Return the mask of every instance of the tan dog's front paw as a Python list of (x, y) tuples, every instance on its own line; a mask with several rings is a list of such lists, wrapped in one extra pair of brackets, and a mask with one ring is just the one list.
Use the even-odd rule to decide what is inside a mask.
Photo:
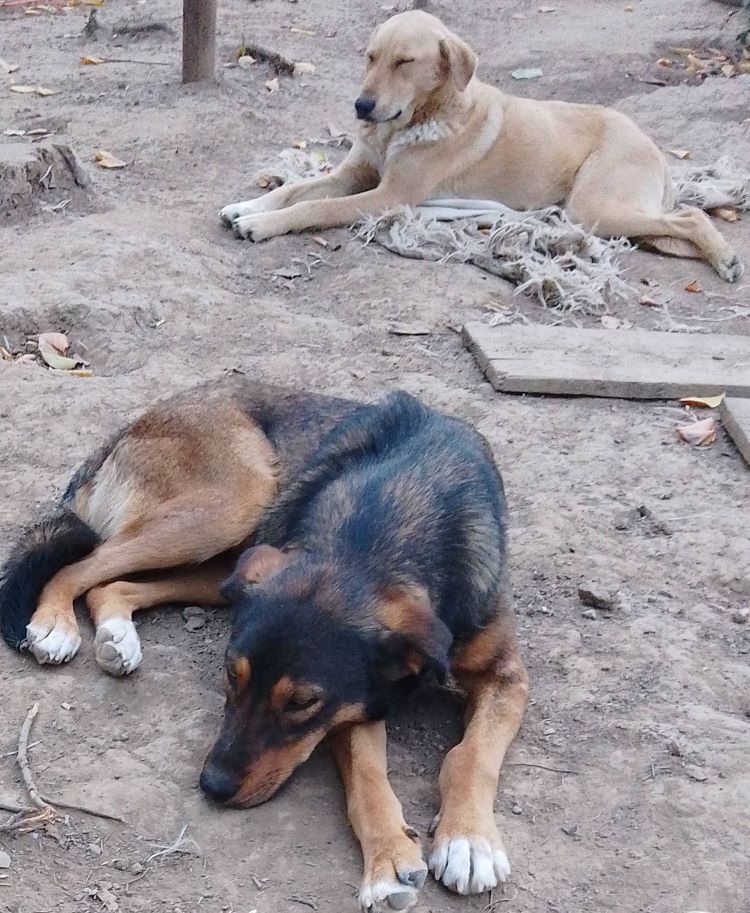
[(232, 225), (235, 236), (240, 239), (247, 240), (255, 242), (265, 240), (273, 235), (272, 231), (264, 230), (264, 217), (257, 214), (241, 215), (233, 220)]
[(733, 283), (739, 280), (745, 272), (745, 267), (743, 263), (737, 255), (732, 254), (724, 260), (717, 262), (716, 269), (721, 278), (728, 282)]
[(384, 840), (382, 846), (367, 858), (364, 876), (359, 896), (360, 907), (364, 911), (405, 910), (417, 903), (419, 892), (425, 881), (427, 873), (427, 867), (423, 860), (418, 840), (409, 836), (404, 831), (391, 840)]
[(81, 637), (75, 620), (71, 621), (67, 616), (55, 616), (49, 617), (41, 613), (37, 613), (26, 628), (26, 644), (40, 664), (60, 664), (70, 661), (76, 654), (81, 644)]
[(506, 881), (510, 875), (510, 862), (495, 825), (483, 827), (472, 833), (469, 828), (464, 832), (452, 831), (439, 822), (435, 830), (432, 849), (429, 859), (429, 866), (436, 880), (454, 892), (461, 894), (483, 893)]

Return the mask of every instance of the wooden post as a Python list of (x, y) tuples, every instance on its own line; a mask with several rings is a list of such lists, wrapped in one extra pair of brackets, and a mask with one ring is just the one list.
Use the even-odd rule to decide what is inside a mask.
[(183, 58), (182, 79), (184, 83), (213, 79), (215, 71), (215, 42), (217, 7), (217, 0), (183, 0)]

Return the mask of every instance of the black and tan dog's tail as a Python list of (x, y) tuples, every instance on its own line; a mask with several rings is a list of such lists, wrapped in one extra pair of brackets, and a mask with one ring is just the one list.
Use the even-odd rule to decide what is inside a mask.
[(26, 530), (14, 548), (0, 573), (0, 632), (7, 643), (15, 649), (23, 649), (27, 626), (36, 608), (39, 597), (45, 585), (64, 567), (85, 557), (99, 544), (99, 536), (74, 511), (65, 506), (60, 506), (54, 512)]

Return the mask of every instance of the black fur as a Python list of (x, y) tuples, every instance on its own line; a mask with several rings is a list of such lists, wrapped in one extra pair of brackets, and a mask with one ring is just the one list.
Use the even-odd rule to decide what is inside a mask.
[[(240, 804), (264, 801), (301, 760), (293, 745), (321, 737), (345, 715), (348, 722), (379, 719), (426, 672), (445, 678), (452, 649), (504, 612), (506, 499), (487, 441), (462, 421), (435, 412), (407, 394), (397, 392), (378, 404), (357, 408), (332, 430), (262, 518), (254, 541), (259, 544), (244, 554), (223, 592), (237, 604), (227, 655), (228, 670), (240, 658), (247, 660), (251, 674), (245, 691), (229, 695), (222, 732), (207, 761), (201, 783), (207, 794)], [(321, 696), (317, 710), (299, 723), (292, 709), (269, 711), (269, 696), (284, 678), (314, 687)], [(283, 750), (288, 761), (283, 772), (264, 773), (267, 755)], [(396, 628), (388, 628), (388, 617), (396, 617)]]
[(38, 599), (46, 583), (65, 566), (86, 557), (99, 543), (99, 538), (93, 530), (71, 510), (61, 506), (55, 512), (27, 530), (13, 549), (0, 574), (0, 632), (7, 643), (15, 649), (23, 649), (27, 626), (37, 606)]

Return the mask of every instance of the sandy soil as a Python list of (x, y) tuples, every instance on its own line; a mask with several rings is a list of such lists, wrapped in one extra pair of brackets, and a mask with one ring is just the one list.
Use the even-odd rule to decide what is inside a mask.
[[(35, 367), (0, 363), (0, 558), (21, 528), (61, 488), (80, 457), (153, 398), (233, 368), (269, 380), (367, 399), (398, 385), (476, 423), (495, 448), (511, 500), (513, 574), (522, 645), (532, 678), (532, 704), (501, 781), (496, 810), (514, 863), (514, 878), (493, 909), (530, 913), (686, 913), (747, 913), (750, 780), (750, 631), (731, 616), (750, 602), (750, 545), (747, 534), (748, 470), (723, 435), (709, 450), (692, 450), (673, 435), (682, 412), (674, 405), (501, 396), (492, 394), (454, 330), (499, 303), (537, 323), (554, 319), (533, 302), (509, 300), (506, 285), (471, 268), (409, 262), (331, 231), (327, 250), (305, 237), (282, 238), (257, 247), (237, 242), (217, 224), (219, 206), (246, 195), (255, 168), (293, 140), (322, 135), (329, 123), (349, 128), (362, 48), (384, 9), (370, 1), (221, 0), (219, 58), (226, 63), (243, 35), (318, 66), (316, 75), (281, 80), (279, 92), (266, 92), (267, 69), (222, 69), (217, 86), (179, 86), (179, 36), (157, 31), (137, 40), (112, 38), (114, 22), (148, 16), (180, 29), (178, 2), (108, 2), (98, 16), (102, 28), (93, 39), (80, 39), (85, 10), (36, 17), (0, 12), (0, 56), (22, 68), (12, 79), (60, 90), (48, 98), (11, 94), (0, 72), (0, 129), (51, 127), (89, 162), (95, 149), (106, 149), (130, 163), (122, 172), (94, 171), (89, 203), (4, 221), (0, 227), (0, 330), (14, 346), (40, 330), (63, 330), (86, 347), (95, 376), (65, 379)], [(41, 702), (31, 757), (38, 781), (50, 797), (111, 811), (128, 821), (124, 826), (75, 813), (53, 833), (1, 840), (12, 864), (0, 873), (0, 910), (15, 913), (101, 911), (112, 893), (122, 913), (220, 911), (271, 913), (354, 909), (361, 861), (344, 819), (340, 789), (326, 750), (320, 751), (280, 796), (261, 808), (235, 813), (211, 809), (196, 788), (197, 772), (218, 725), (222, 703), (218, 679), (226, 625), (222, 612), (209, 613), (205, 629), (189, 634), (178, 610), (141, 618), (146, 664), (128, 681), (109, 680), (92, 661), (89, 632), (79, 657), (68, 667), (47, 670), (5, 650), (0, 655), (0, 796), (18, 801), (24, 793), (12, 756), (17, 731), (31, 702)], [(517, 93), (616, 104), (647, 128), (664, 148), (690, 148), (695, 162), (711, 162), (724, 153), (750, 167), (749, 77), (659, 88), (642, 82), (666, 46), (726, 39), (739, 30), (711, 0), (558, 1), (550, 14), (520, 0), (470, 0), (435, 8), (480, 51), (482, 77)], [(701, 264), (636, 253), (628, 256), (629, 276), (669, 301), (668, 311), (631, 304), (615, 313), (643, 327), (748, 333), (748, 317), (725, 308), (749, 306), (747, 289), (726, 286)], [(457, 702), (438, 694), (413, 703), (391, 721), (391, 777), (411, 823), (424, 833), (437, 806), (436, 775), (442, 753), (457, 738), (460, 712)], [(622, 591), (612, 617), (584, 618), (576, 587), (585, 578)], [(489, 896), (459, 900), (428, 882), (420, 910), (486, 911)], [(185, 827), (200, 853), (147, 859)], [(427, 337), (392, 337), (386, 329), (394, 319), (427, 321), (433, 332)], [(168, 63), (79, 66), (82, 53)], [(720, 227), (750, 261), (748, 221)], [(512, 81), (512, 68), (540, 65), (545, 76), (531, 84)], [(683, 287), (697, 277), (705, 292), (689, 295)]]

